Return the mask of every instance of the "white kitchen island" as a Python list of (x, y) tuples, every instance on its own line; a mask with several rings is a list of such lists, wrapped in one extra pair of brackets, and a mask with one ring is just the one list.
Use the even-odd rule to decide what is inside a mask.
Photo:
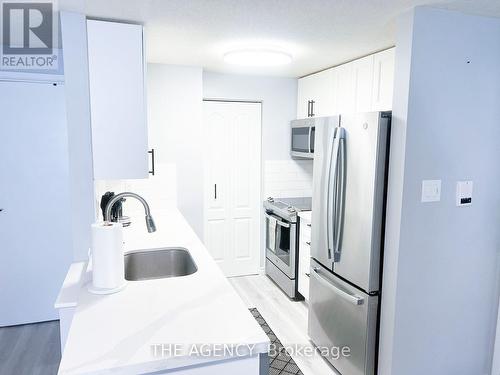
[[(197, 272), (187, 276), (141, 281), (128, 281), (124, 291), (109, 295), (96, 295), (87, 292), (87, 285), (90, 281), (90, 271), (83, 272), (75, 301), (74, 311), (59, 369), (59, 374), (131, 374), (164, 373), (198, 375), (232, 374), (245, 375), (267, 374), (269, 342), (268, 338), (218, 267), (204, 246), (178, 211), (173, 210), (167, 214), (154, 216), (158, 231), (148, 234), (142, 219), (136, 218), (131, 227), (124, 229), (125, 251), (171, 247), (182, 247), (188, 249), (198, 268)], [(63, 285), (61, 295), (65, 294), (65, 287), (75, 289), (74, 274), (70, 286)], [(66, 306), (71, 306), (66, 293)]]

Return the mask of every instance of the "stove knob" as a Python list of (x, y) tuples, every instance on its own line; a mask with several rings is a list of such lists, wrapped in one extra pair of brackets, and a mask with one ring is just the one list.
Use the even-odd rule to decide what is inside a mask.
[(269, 202), (274, 202), (274, 198), (270, 197), (268, 197), (267, 200)]
[(292, 213), (296, 211), (294, 207), (289, 206), (287, 209), (289, 213), (290, 211)]

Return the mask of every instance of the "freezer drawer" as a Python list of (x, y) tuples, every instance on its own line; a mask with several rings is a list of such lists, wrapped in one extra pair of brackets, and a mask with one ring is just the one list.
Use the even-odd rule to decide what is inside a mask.
[[(377, 331), (377, 314), (378, 296), (369, 296), (341, 280), (314, 260), (311, 260), (310, 281), (309, 311), (308, 334), (315, 345), (321, 349), (328, 348), (330, 352), (326, 357), (335, 368), (343, 375), (374, 375), (374, 365)], [(331, 352), (334, 347), (340, 351), (344, 347), (350, 347), (350, 355), (335, 358), (337, 352)]]

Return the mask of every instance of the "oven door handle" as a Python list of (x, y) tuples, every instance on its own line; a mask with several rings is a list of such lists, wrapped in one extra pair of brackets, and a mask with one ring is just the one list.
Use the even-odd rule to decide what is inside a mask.
[(286, 228), (290, 228), (290, 224), (283, 221), (279, 220), (279, 218), (273, 215), (272, 215), (265, 213), (265, 216), (271, 219), (277, 220), (276, 221), (276, 223), (281, 226)]

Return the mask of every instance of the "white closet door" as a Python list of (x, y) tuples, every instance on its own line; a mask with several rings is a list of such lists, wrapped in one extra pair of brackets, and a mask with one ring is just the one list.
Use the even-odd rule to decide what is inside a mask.
[(206, 144), (205, 181), (205, 244), (227, 277), (256, 273), (259, 271), (260, 255), (259, 246), (260, 242), (261, 172), (261, 103), (204, 101), (204, 128)]
[(67, 130), (64, 86), (46, 83), (0, 82), (0, 110), (2, 114), (0, 137), (2, 144), (0, 151), (0, 242), (0, 326), (23, 324), (57, 319), (58, 315), (53, 306), (73, 256), (72, 252)]

